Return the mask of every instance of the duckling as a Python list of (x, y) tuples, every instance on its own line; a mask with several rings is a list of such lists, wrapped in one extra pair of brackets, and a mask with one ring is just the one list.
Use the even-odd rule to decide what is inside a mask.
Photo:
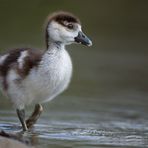
[[(65, 47), (65, 46), (73, 43), (77, 43), (82, 44), (87, 46), (91, 46), (92, 44), (91, 40), (82, 32), (80, 20), (72, 14), (68, 12), (64, 12), (56, 12), (50, 15), (48, 19), (45, 31), (46, 46), (46, 50), (39, 50), (28, 48), (19, 48), (13, 49), (6, 53), (0, 56), (0, 83), (2, 91), (11, 101), (15, 109), (22, 126), (23, 131), (26, 131), (33, 126), (36, 122), (40, 115), (43, 110), (43, 108), (41, 104), (50, 101), (65, 90), (68, 86), (70, 82), (72, 74), (72, 62), (70, 57)], [(30, 117), (26, 121), (25, 116), (25, 106), (29, 105), (34, 103), (35, 107), (33, 112)]]

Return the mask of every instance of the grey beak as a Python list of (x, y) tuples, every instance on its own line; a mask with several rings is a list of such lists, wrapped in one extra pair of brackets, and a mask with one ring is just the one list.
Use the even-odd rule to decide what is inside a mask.
[(77, 37), (75, 37), (75, 42), (80, 43), (87, 46), (91, 46), (92, 45), (92, 41), (82, 32), (80, 30)]

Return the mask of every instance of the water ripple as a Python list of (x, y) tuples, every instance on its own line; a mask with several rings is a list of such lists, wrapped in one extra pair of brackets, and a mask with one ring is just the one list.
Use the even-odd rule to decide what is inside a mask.
[(14, 134), (18, 135), (20, 141), (24, 141), (31, 144), (32, 145), (42, 145), (45, 143), (49, 146), (50, 144), (69, 145), (88, 145), (91, 147), (95, 146), (98, 147), (103, 145), (106, 146), (112, 146), (125, 147), (129, 146), (136, 147), (148, 147), (148, 126), (147, 122), (133, 122), (126, 120), (128, 121), (119, 121), (115, 120), (109, 121), (101, 121), (97, 123), (86, 123), (74, 121), (74, 120), (70, 121), (52, 120), (52, 122), (43, 121), (45, 122), (39, 124), (35, 124), (37, 125), (29, 131), (24, 133), (21, 130), (20, 125), (15, 122), (8, 122), (1, 120), (0, 123), (0, 130), (2, 130), (8, 133)]

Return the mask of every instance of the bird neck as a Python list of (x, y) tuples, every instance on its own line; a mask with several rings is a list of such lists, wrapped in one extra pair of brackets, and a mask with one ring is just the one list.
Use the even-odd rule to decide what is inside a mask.
[(55, 43), (54, 41), (50, 41), (48, 45), (47, 51), (48, 53), (52, 53), (56, 51), (60, 51), (64, 49), (65, 49), (65, 44), (62, 43), (57, 41)]
[(48, 33), (48, 29), (46, 27), (45, 41), (47, 50), (49, 50), (49, 51), (53, 49), (60, 49), (58, 50), (63, 49), (65, 48), (65, 44), (59, 41), (53, 41), (50, 37)]

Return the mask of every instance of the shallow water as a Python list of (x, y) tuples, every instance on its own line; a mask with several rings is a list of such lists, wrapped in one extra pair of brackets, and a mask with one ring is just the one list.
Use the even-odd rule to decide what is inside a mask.
[[(18, 121), (14, 112), (5, 110), (0, 112), (1, 117), (0, 120), (0, 129), (12, 134), (16, 133), (22, 136), (19, 136), (20, 140), (30, 145), (34, 145), (40, 147), (73, 147), (79, 148), (80, 147), (88, 147), (92, 148), (101, 147), (116, 147), (114, 146), (121, 147), (148, 147), (148, 126), (147, 117), (143, 108), (139, 109), (134, 107), (134, 109), (126, 107), (122, 105), (115, 106), (102, 104), (98, 101), (97, 107), (93, 110), (88, 109), (88, 111), (84, 111), (76, 110), (73, 107), (72, 110), (64, 111), (54, 111), (47, 113), (48, 111), (45, 112), (42, 117), (33, 129), (26, 133), (22, 134), (20, 128), (18, 125)], [(84, 100), (82, 102), (78, 102), (81, 104)], [(87, 103), (84, 105), (88, 105)]]

